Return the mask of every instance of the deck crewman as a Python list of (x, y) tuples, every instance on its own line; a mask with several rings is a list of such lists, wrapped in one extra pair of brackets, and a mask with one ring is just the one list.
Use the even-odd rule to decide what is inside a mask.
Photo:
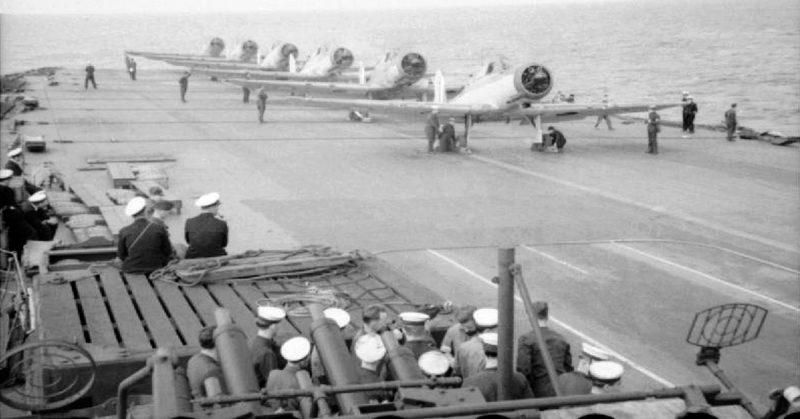
[[(519, 337), (518, 345), (517, 370), (524, 375), (530, 384), (536, 397), (546, 397), (555, 396), (555, 390), (550, 382), (541, 352), (533, 331)], [(570, 346), (563, 336), (548, 327), (549, 313), (548, 303), (541, 301), (537, 301), (532, 305), (547, 349), (553, 362), (556, 373), (562, 374), (573, 370)]]
[(13, 172), (13, 176), (23, 176), (24, 172), (23, 165), (24, 167), (24, 158), (23, 151), (21, 147), (17, 147), (9, 151), (7, 154), (8, 159), (5, 164), (3, 168), (11, 170)]
[(258, 118), (260, 123), (264, 123), (264, 115), (266, 107), (266, 102), (268, 98), (268, 94), (267, 93), (266, 88), (263, 87), (258, 91), (257, 102)]
[(494, 308), (479, 308), (472, 315), (476, 325), (476, 334), (467, 341), (461, 344), (456, 353), (455, 360), (456, 360), (455, 373), (465, 379), (472, 375), (483, 371), (486, 365), (486, 359), (482, 342), (479, 335), (486, 332), (490, 332), (497, 327), (498, 319), (498, 311)]
[[(17, 204), (14, 191), (3, 183), (3, 181), (11, 178), (12, 174), (10, 170), (4, 169), (0, 171), (0, 219), (2, 220), (3, 230), (6, 236), (3, 248), (8, 251), (16, 252), (18, 258), (21, 258), (24, 246), (28, 240), (34, 240), (36, 237), (36, 230), (29, 225), (25, 220), (24, 214)], [(0, 257), (6, 257), (5, 255), (1, 255)]]
[[(462, 387), (475, 387), (479, 389), (487, 402), (491, 402), (498, 401), (498, 383), (497, 372), (498, 337), (497, 333), (490, 332), (479, 335), (486, 358), (485, 365), (483, 370), (463, 380)], [(513, 384), (511, 388), (510, 400), (516, 400), (533, 398), (534, 395), (525, 377), (518, 372), (513, 372)]]
[(457, 323), (449, 327), (442, 340), (440, 349), (450, 360), (453, 365), (455, 364), (454, 354), (458, 351), (460, 345), (468, 340), (477, 333), (477, 327), (473, 318), (473, 314), (477, 308), (471, 305), (456, 308), (455, 315), (455, 319)]
[(592, 379), (590, 375), (590, 368), (593, 363), (603, 361), (608, 361), (611, 355), (602, 349), (590, 344), (584, 342), (582, 345), (582, 351), (579, 355), (577, 364), (574, 371), (562, 373), (558, 377), (558, 382), (562, 395), (584, 395), (592, 393), (593, 385)]
[(438, 110), (434, 109), (428, 117), (425, 128), (425, 131), (428, 142), (428, 152), (431, 153), (434, 151), (434, 144), (436, 140), (438, 134), (440, 130), (440, 125), (438, 117)]
[(278, 325), (286, 316), (286, 312), (282, 309), (278, 307), (268, 306), (259, 306), (257, 310), (256, 326), (257, 326), (257, 335), (249, 341), (249, 349), (257, 380), (260, 388), (264, 388), (271, 371), (281, 369), (285, 366), (285, 361), (280, 352), (280, 347), (277, 343), (275, 338), (278, 330)]
[(555, 145), (557, 153), (563, 153), (564, 147), (567, 141), (564, 135), (559, 131), (552, 126), (548, 127), (549, 134), (552, 139), (553, 143)]
[(724, 113), (728, 141), (734, 141), (734, 139), (738, 123), (737, 118), (736, 110), (737, 104), (733, 103), (729, 109)]
[(130, 57), (128, 60), (128, 64), (127, 69), (129, 73), (130, 77), (132, 81), (135, 81), (136, 79), (137, 64), (134, 58)]
[[(386, 381), (387, 377), (387, 369), (385, 366), (386, 349), (380, 337), (376, 334), (364, 334), (353, 341), (353, 351), (359, 363), (357, 369), (360, 384), (365, 384), (376, 383)], [(384, 391), (378, 390), (374, 390), (365, 393), (370, 402), (381, 402), (387, 399), (389, 395)]]
[(226, 222), (219, 217), (218, 213), (221, 203), (219, 194), (214, 192), (202, 196), (196, 200), (195, 205), (201, 209), (201, 214), (195, 217), (187, 219), (185, 223), (185, 238), (188, 248), (185, 256), (187, 259), (209, 257), (223, 256), (227, 254), (225, 248), (228, 243), (228, 226)]
[[(613, 130), (612, 124), (608, 114), (607, 113), (603, 113), (598, 116), (595, 126), (594, 124), (595, 129), (599, 128), (599, 125), (604, 119), (606, 123), (608, 130)], [(603, 108), (606, 110), (609, 104), (609, 99), (607, 94), (604, 95), (602, 100)]]
[(179, 79), (179, 81), (181, 101), (185, 103), (186, 101), (185, 96), (187, 92), (188, 88), (188, 80), (192, 73), (190, 71), (186, 71)]
[(649, 112), (647, 121), (648, 143), (648, 149), (646, 153), (658, 155), (658, 147), (657, 136), (660, 131), (660, 118), (659, 114), (655, 110), (655, 106), (650, 104), (649, 108), (650, 112)]
[(125, 214), (133, 218), (134, 222), (120, 230), (116, 256), (122, 261), (122, 271), (126, 273), (141, 273), (147, 275), (154, 271), (167, 265), (172, 254), (172, 247), (167, 229), (163, 225), (149, 221), (146, 213), (147, 201), (141, 197), (135, 197), (130, 200), (125, 209)]
[(419, 359), (422, 354), (429, 351), (437, 349), (436, 342), (426, 327), (426, 323), (431, 319), (428, 314), (417, 312), (403, 312), (398, 315), (403, 322), (403, 330), (405, 337), (405, 342), (403, 345), (411, 350), (414, 355), (415, 359)]
[(434, 378), (446, 376), (451, 369), (451, 363), (447, 356), (439, 350), (435, 349), (424, 353), (418, 358), (418, 365), (423, 372), (430, 378)]
[(47, 241), (52, 240), (58, 226), (58, 220), (52, 212), (48, 204), (45, 191), (39, 191), (29, 197), (27, 202), (22, 204), (22, 210), (29, 225), (37, 231), (37, 235), (36, 240)]
[(457, 144), (457, 140), (455, 130), (455, 117), (450, 117), (447, 122), (443, 125), (441, 129), (441, 133), (439, 137), (439, 151), (444, 152), (449, 152), (454, 151)]
[(211, 326), (201, 329), (198, 338), (201, 350), (190, 358), (187, 363), (187, 376), (189, 383), (191, 394), (194, 398), (205, 397), (213, 397), (226, 393), (223, 375), (218, 359), (218, 355), (215, 346), (214, 334), (215, 326)]
[(95, 69), (95, 67), (89, 62), (85, 68), (85, 80), (84, 84), (85, 90), (88, 90), (88, 85), (91, 80), (94, 89), (98, 89), (96, 84), (94, 75)]
[(613, 361), (599, 361), (591, 364), (589, 368), (589, 374), (592, 380), (592, 387), (591, 394), (604, 394), (616, 392), (625, 368), (620, 364)]
[[(270, 371), (267, 381), (266, 388), (267, 394), (285, 390), (296, 390), (301, 388), (296, 374), (308, 367), (311, 346), (310, 342), (306, 337), (298, 336), (289, 339), (281, 346), (280, 353), (283, 358), (287, 361), (285, 367), (279, 370), (277, 369)], [(299, 411), (299, 400), (296, 398), (287, 398), (285, 399), (270, 399), (269, 402), (273, 409), (285, 411)]]

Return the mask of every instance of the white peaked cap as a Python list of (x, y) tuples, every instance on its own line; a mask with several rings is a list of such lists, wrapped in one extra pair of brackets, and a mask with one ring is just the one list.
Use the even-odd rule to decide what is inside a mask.
[(4, 180), (8, 179), (12, 177), (14, 172), (12, 170), (8, 169), (3, 169), (1, 170), (0, 171), (0, 180)]
[(399, 314), (399, 316), (405, 324), (420, 324), (430, 319), (430, 316), (424, 313), (418, 312), (403, 312)]
[(32, 203), (38, 203), (43, 201), (47, 199), (47, 194), (43, 191), (38, 191), (29, 197), (28, 200)]
[(297, 336), (286, 341), (281, 347), (280, 352), (282, 357), (289, 362), (297, 362), (307, 357), (311, 350), (311, 346), (310, 341), (306, 338), (301, 336)]
[(448, 370), (450, 366), (449, 360), (447, 358), (440, 350), (432, 350), (422, 354), (418, 360), (418, 365), (426, 374), (430, 375), (439, 376), (445, 374)]
[(286, 316), (286, 312), (282, 308), (273, 306), (259, 306), (257, 310), (257, 316), (261, 319), (267, 321), (273, 322), (277, 322), (283, 320)]
[(489, 328), (497, 326), (498, 322), (498, 313), (497, 309), (491, 308), (480, 308), (473, 313), (473, 317), (477, 325), (485, 328)]
[(133, 216), (139, 213), (145, 209), (147, 203), (145, 199), (141, 197), (133, 197), (128, 203), (125, 209), (125, 214), (128, 216)]
[(202, 208), (208, 207), (217, 204), (219, 201), (220, 197), (219, 193), (213, 192), (204, 195), (198, 198), (195, 203), (196, 206)]
[(379, 361), (386, 355), (386, 349), (380, 337), (374, 334), (365, 334), (357, 339), (354, 346), (354, 352), (358, 358), (367, 363), (374, 363)]
[(589, 367), (589, 373), (592, 378), (611, 384), (620, 379), (624, 371), (623, 365), (612, 361), (598, 361), (592, 363)]
[(486, 332), (488, 333), (483, 333), (478, 336), (485, 345), (496, 346), (498, 345), (498, 334), (494, 332)]
[(327, 318), (333, 320), (337, 324), (340, 329), (346, 327), (350, 322), (351, 318), (348, 312), (340, 308), (332, 307), (324, 310), (323, 315)]
[(596, 346), (583, 342), (582, 345), (582, 352), (588, 357), (598, 361), (606, 361), (611, 358), (611, 354), (604, 350)]
[(14, 157), (19, 155), (22, 154), (22, 150), (23, 151), (21, 147), (17, 147), (8, 152), (8, 157)]

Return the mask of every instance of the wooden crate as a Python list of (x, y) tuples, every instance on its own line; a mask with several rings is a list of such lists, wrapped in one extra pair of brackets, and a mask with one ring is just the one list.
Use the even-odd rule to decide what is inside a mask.
[(115, 188), (132, 188), (131, 182), (135, 181), (136, 177), (131, 169), (129, 164), (125, 163), (118, 163), (107, 163), (107, 170)]
[(165, 188), (161, 186), (158, 182), (150, 180), (138, 180), (131, 183), (134, 188), (147, 196), (152, 199), (152, 197), (149, 192), (152, 187), (158, 187), (162, 189), (163, 193), (163, 200), (170, 202), (174, 205), (177, 214), (180, 214), (182, 209), (182, 200), (171, 193)]

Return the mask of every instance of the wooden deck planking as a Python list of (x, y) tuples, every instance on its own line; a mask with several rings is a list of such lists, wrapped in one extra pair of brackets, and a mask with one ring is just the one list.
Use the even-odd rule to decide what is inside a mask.
[(73, 296), (70, 284), (44, 284), (38, 283), (39, 309), (39, 319), (43, 335), (43, 338), (65, 340), (70, 342), (85, 343), (84, 331)]
[(163, 191), (163, 200), (172, 203), (174, 206), (177, 214), (181, 214), (182, 208), (182, 200), (178, 198), (157, 182), (152, 180), (138, 180), (132, 182), (133, 187), (150, 198), (153, 198), (150, 194), (150, 189), (157, 186)]
[(163, 281), (153, 281), (156, 290), (168, 306), (173, 318), (185, 340), (187, 345), (192, 346), (199, 346), (198, 338), (199, 332), (203, 327), (195, 312), (194, 312), (177, 286)]
[[(276, 298), (274, 291), (283, 289), (278, 285), (271, 289), (268, 285), (276, 283), (273, 281), (254, 281), (248, 284), (251, 290), (250, 293), (257, 297), (253, 300)], [(279, 323), (278, 336), (289, 338), (287, 337), (295, 336), (299, 333), (308, 335), (311, 329), (307, 328), (303, 329), (293, 322), (291, 317), (287, 316), (287, 321)], [(256, 313), (257, 305), (254, 300), (252, 307), (253, 313)]]
[(127, 289), (122, 281), (121, 274), (116, 269), (108, 268), (100, 272), (101, 282), (106, 294), (109, 305), (116, 321), (118, 330), (122, 339), (124, 347), (130, 350), (141, 350), (152, 349), (149, 338), (130, 299)]
[(207, 326), (216, 324), (214, 312), (219, 307), (208, 291), (203, 286), (197, 285), (198, 286), (182, 287), (181, 290), (191, 303), (195, 310), (200, 316), (201, 322)]
[(136, 180), (136, 177), (133, 173), (129, 164), (120, 162), (116, 162), (112, 163), (107, 163), (107, 170), (113, 184), (113, 188), (130, 188), (132, 181)]
[(234, 321), (244, 331), (248, 338), (255, 336), (257, 329), (255, 325), (255, 313), (249, 310), (245, 304), (233, 291), (226, 283), (207, 284), (208, 291), (213, 294), (221, 306), (229, 310)]
[(114, 237), (118, 237), (119, 231), (124, 227), (132, 222), (131, 218), (124, 214), (125, 206), (118, 206), (110, 205), (108, 206), (103, 206), (99, 208), (101, 214), (105, 220), (106, 224)]
[(74, 194), (89, 208), (95, 210), (103, 206), (114, 205), (107, 196), (105, 189), (101, 189), (94, 183), (90, 183), (72, 183), (69, 185)]
[(77, 286), (86, 323), (92, 344), (107, 346), (119, 346), (114, 330), (114, 327), (98, 285), (96, 278), (92, 277), (79, 280), (75, 282)]
[(148, 280), (143, 274), (125, 274), (128, 284), (144, 318), (146, 325), (150, 332), (158, 347), (178, 347), (183, 345), (177, 331), (174, 327), (168, 315), (164, 310)]

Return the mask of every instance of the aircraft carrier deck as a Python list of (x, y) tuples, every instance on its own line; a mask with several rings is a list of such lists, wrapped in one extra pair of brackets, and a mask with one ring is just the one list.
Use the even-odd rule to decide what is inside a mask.
[[(725, 142), (724, 133), (700, 131), (691, 139), (682, 139), (678, 129), (662, 128), (659, 156), (646, 155), (646, 126), (615, 121), (615, 130), (593, 129), (593, 119), (556, 125), (568, 138), (565, 154), (529, 152), (532, 129), (515, 124), (476, 124), (471, 137), (472, 154), (427, 154), (422, 119), (398, 119), (376, 114), (371, 124), (349, 122), (345, 111), (316, 109), (274, 100), (271, 94), (264, 125), (257, 122), (255, 103), (242, 104), (241, 89), (192, 76), (185, 104), (178, 100), (178, 71), (149, 71), (142, 65), (135, 83), (121, 70), (97, 70), (98, 90), (84, 90), (82, 69), (60, 70), (55, 77), (61, 84), (47, 88), (44, 77), (31, 77), (28, 94), (37, 97), (44, 109), (14, 117), (28, 122), (19, 128), (22, 133), (47, 137), (47, 153), (27, 153), (29, 168), (49, 160), (74, 183), (108, 182), (105, 171), (79, 171), (89, 157), (101, 155), (168, 154), (178, 160), (167, 165), (171, 193), (183, 198), (184, 213), (169, 226), (173, 242), (182, 237), (183, 220), (196, 214), (192, 201), (203, 193), (219, 190), (231, 232), (229, 253), (316, 243), (376, 253), (422, 286), (458, 304), (495, 305), (496, 246), (514, 246), (532, 297), (549, 301), (555, 329), (566, 334), (575, 355), (582, 340), (603, 345), (625, 364), (624, 389), (714, 382), (712, 377), (694, 363), (696, 348), (684, 342), (694, 313), (714, 305), (732, 302), (757, 303), (770, 311), (760, 339), (722, 352), (721, 366), (763, 409), (768, 390), (800, 381), (800, 239), (800, 163), (797, 147), (778, 147), (755, 141)], [(529, 330), (522, 307), (518, 307), (516, 333)]]

